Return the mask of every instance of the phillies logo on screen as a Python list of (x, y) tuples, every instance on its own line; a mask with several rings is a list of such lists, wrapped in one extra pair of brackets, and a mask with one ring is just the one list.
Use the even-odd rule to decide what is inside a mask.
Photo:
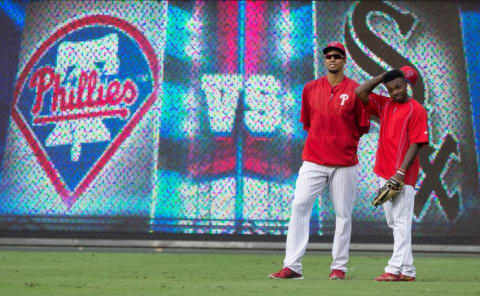
[(20, 75), (15, 88), (14, 99), (13, 117), (47, 175), (67, 206), (72, 206), (77, 198), (84, 192), (155, 101), (158, 83), (158, 63), (150, 43), (136, 27), (121, 19), (104, 15), (94, 15), (75, 20), (65, 25), (49, 37), (33, 54)]

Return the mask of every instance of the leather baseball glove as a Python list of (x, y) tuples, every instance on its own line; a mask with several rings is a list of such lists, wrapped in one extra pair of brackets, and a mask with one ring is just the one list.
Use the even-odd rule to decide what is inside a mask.
[(402, 189), (404, 185), (404, 183), (392, 178), (391, 178), (378, 190), (377, 194), (373, 200), (372, 203), (375, 207), (384, 203), (389, 200), (392, 200)]

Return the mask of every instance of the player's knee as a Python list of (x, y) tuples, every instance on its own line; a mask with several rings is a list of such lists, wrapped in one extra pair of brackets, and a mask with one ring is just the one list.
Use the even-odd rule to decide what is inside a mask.
[(337, 215), (336, 218), (336, 223), (337, 227), (342, 226), (340, 227), (346, 228), (350, 228), (352, 223), (351, 222), (351, 215), (343, 214), (345, 215)]
[(306, 200), (302, 199), (294, 199), (293, 203), (292, 204), (292, 210), (295, 211), (302, 211), (302, 212), (308, 209), (308, 204)]
[(344, 206), (340, 207), (338, 206), (334, 208), (336, 219), (340, 219), (344, 221), (347, 221), (352, 219), (352, 208), (347, 206)]

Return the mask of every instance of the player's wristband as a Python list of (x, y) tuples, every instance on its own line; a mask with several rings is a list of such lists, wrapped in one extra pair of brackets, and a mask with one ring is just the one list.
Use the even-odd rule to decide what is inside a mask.
[(396, 173), (401, 174), (399, 175), (405, 176), (405, 172), (404, 172), (399, 169), (399, 170), (396, 171)]

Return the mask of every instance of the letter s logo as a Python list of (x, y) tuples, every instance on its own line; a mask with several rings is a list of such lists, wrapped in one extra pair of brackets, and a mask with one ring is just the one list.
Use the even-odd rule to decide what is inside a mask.
[[(379, 61), (383, 61), (387, 64), (394, 68), (398, 68), (404, 65), (408, 65), (415, 69), (420, 73), (416, 67), (406, 58), (393, 49), (391, 45), (387, 43), (373, 32), (369, 26), (369, 20), (373, 13), (394, 21), (397, 25), (400, 33), (407, 40), (416, 26), (417, 20), (412, 13), (406, 13), (383, 2), (369, 1), (363, 1), (358, 3), (353, 4), (352, 11), (347, 17), (344, 30), (346, 47), (354, 61), (365, 71), (372, 76), (376, 76), (382, 73), (386, 70), (385, 66), (381, 67), (382, 62), (377, 62), (363, 50), (360, 46), (366, 48), (377, 57)], [(413, 97), (423, 105), (425, 97), (425, 86), (422, 77), (420, 76), (413, 90)]]

